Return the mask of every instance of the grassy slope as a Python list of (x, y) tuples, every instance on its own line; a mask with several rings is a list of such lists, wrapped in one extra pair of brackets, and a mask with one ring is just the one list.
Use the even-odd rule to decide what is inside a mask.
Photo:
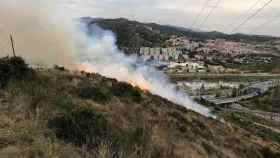
[[(76, 73), (54, 69), (38, 72), (27, 69), (16, 71), (14, 64), (7, 64), (13, 68), (3, 70), (0, 64), (0, 73), (10, 74), (4, 78), (0, 77), (1, 83), (5, 83), (0, 90), (0, 157), (18, 158), (53, 157), (65, 158), (94, 157), (141, 157), (145, 158), (172, 157), (220, 157), (257, 158), (279, 156), (276, 152), (280, 142), (267, 137), (260, 137), (252, 131), (242, 127), (230, 120), (225, 124), (206, 118), (161, 98), (142, 91), (127, 84), (95, 74)], [(21, 79), (14, 76), (22, 76)]]

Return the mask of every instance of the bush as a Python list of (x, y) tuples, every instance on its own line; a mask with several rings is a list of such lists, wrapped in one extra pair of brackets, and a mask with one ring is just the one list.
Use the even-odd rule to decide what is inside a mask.
[(264, 148), (262, 151), (263, 156), (266, 158), (279, 158), (280, 156), (280, 152), (277, 152), (277, 153), (273, 151), (269, 148)]
[(101, 141), (105, 139), (105, 137), (108, 137), (107, 130), (108, 132), (107, 126), (107, 122), (103, 115), (97, 112), (90, 108), (80, 108), (82, 109), (75, 110), (68, 114), (65, 114), (52, 120), (48, 123), (50, 128), (54, 130), (58, 138), (65, 140), (66, 142), (70, 142), (80, 146), (85, 145), (89, 146), (90, 147), (97, 147), (100, 143)]
[(60, 95), (62, 96), (58, 96), (56, 99), (56, 107), (58, 111), (63, 113), (66, 114), (70, 113), (74, 108), (75, 106), (72, 101), (72, 100), (71, 96), (67, 95)]
[(3, 87), (8, 83), (10, 79), (24, 79), (30, 70), (24, 60), (20, 57), (16, 57), (8, 58), (10, 57), (5, 57), (0, 59), (0, 87), (4, 88)]
[(140, 102), (141, 100), (141, 93), (138, 91), (141, 91), (137, 89), (126, 83), (119, 82), (114, 84), (113, 85), (111, 88), (111, 92), (114, 93), (112, 94), (118, 97), (122, 97), (129, 100), (136, 102)]
[(105, 103), (109, 101), (114, 96), (115, 96), (126, 102), (130, 101), (135, 102), (140, 102), (142, 97), (140, 92), (141, 90), (130, 85), (126, 83), (119, 82), (115, 82), (110, 86), (103, 85), (103, 87), (86, 87), (79, 88), (78, 93), (79, 97), (83, 99), (89, 99), (95, 101), (99, 103)]
[(63, 66), (55, 65), (54, 68), (56, 70), (62, 71), (66, 71), (65, 67)]
[(108, 101), (109, 99), (108, 93), (107, 96), (103, 91), (102, 93), (101, 89), (93, 87), (87, 87), (85, 88), (81, 88), (79, 91), (79, 97), (83, 99), (88, 99), (93, 100), (100, 103), (104, 103)]

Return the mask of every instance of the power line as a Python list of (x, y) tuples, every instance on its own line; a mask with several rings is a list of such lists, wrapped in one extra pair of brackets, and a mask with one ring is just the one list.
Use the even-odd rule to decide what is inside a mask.
[(255, 28), (251, 30), (250, 33), (256, 32), (257, 30), (271, 24), (277, 22), (276, 20), (280, 18), (280, 14), (271, 19), (267, 20), (263, 23), (255, 27), (253, 27)]
[(15, 51), (15, 47), (14, 40), (12, 34), (11, 32), (10, 37), (11, 44), (13, 56), (16, 57)]
[(248, 17), (240, 24), (235, 28), (232, 30), (232, 33), (237, 31), (238, 30), (244, 25), (246, 24), (257, 15), (258, 15), (259, 11), (260, 12), (270, 4), (273, 0), (269, 0), (268, 2), (264, 4), (261, 8), (257, 9), (253, 14)]
[(211, 7), (211, 9), (206, 16), (202, 22), (199, 26), (199, 27), (204, 25), (212, 14), (213, 14), (215, 9), (218, 8), (218, 7), (221, 2), (221, 0), (217, 0), (216, 4), (215, 5)]
[[(252, 11), (262, 0), (258, 0), (253, 4), (244, 12), (239, 15), (236, 19), (236, 21), (242, 20), (241, 19)], [(228, 25), (224, 27), (230, 26), (234, 26), (235, 22), (233, 22)]]
[(206, 0), (202, 7), (200, 11), (195, 18), (193, 23), (192, 24), (190, 28), (193, 28), (197, 23), (199, 19), (200, 18), (207, 7), (208, 4), (210, 0)]

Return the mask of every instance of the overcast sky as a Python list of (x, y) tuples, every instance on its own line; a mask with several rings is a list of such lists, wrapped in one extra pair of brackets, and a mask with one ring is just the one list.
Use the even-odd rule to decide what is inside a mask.
[[(203, 22), (208, 13), (211, 9), (210, 7), (206, 7), (200, 18), (196, 18), (201, 11), (207, 0), (65, 0), (61, 6), (71, 8), (76, 15), (86, 15), (96, 17), (101, 17), (112, 18), (123, 17), (145, 22), (154, 22), (163, 24), (167, 24), (183, 26), (190, 28), (197, 19), (194, 28), (201, 30), (216, 30), (230, 33), (243, 21), (270, 0), (259, 0), (259, 2), (255, 7), (248, 12), (248, 9), (255, 4), (258, 0), (220, 0), (220, 4), (213, 12), (207, 21), (204, 24)], [(238, 32), (247, 33), (262, 34), (280, 36), (280, 0), (274, 0), (254, 18), (239, 29)], [(209, 0), (209, 5), (214, 5), (218, 0)]]

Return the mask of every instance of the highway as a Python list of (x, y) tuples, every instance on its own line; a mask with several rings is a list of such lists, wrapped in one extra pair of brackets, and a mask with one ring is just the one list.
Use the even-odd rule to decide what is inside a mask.
[(177, 73), (175, 74), (168, 74), (168, 76), (175, 77), (186, 77), (191, 76), (202, 77), (206, 76), (207, 77), (223, 77), (227, 76), (234, 77), (280, 77), (280, 74), (263, 73), (252, 73), (236, 74), (222, 74), (206, 73), (208, 74), (200, 73), (190, 73), (186, 74)]
[(196, 79), (205, 80), (220, 80), (218, 79), (227, 80), (254, 80), (256, 79), (261, 80), (259, 79), (265, 80), (276, 79), (280, 79), (280, 74), (261, 73), (255, 73), (237, 74), (211, 74), (195, 73), (181, 74), (177, 73), (175, 74), (167, 74), (170, 78), (171, 80), (176, 81), (183, 81)]
[(279, 81), (277, 80), (272, 80), (270, 81), (260, 82), (253, 84), (252, 85), (245, 88), (241, 90), (242, 92), (251, 91), (247, 94), (245, 94), (241, 96), (239, 96), (232, 98), (213, 98), (213, 96), (202, 96), (201, 98), (206, 101), (210, 103), (212, 103), (216, 105), (220, 105), (227, 104), (235, 103), (240, 101), (249, 99), (255, 97), (259, 96), (259, 95), (263, 94), (271, 88), (275, 87), (275, 86), (279, 85)]
[(220, 105), (232, 103), (239, 102), (239, 101), (249, 99), (254, 97), (258, 95), (254, 94), (247, 94), (249, 95), (245, 95), (233, 98), (208, 98), (203, 96), (202, 98), (208, 102), (212, 103), (216, 105)]

